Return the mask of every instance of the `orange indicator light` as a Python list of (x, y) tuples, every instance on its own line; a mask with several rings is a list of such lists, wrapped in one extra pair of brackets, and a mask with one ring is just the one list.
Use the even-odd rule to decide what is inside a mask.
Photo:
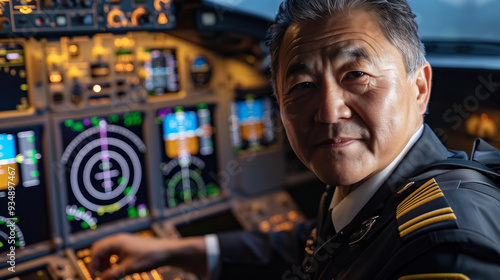
[(161, 24), (166, 24), (168, 23), (168, 19), (166, 15), (164, 13), (160, 13), (158, 17), (158, 23)]
[(134, 65), (130, 63), (126, 64), (125, 68), (127, 72), (132, 72), (134, 69)]
[(62, 77), (61, 74), (57, 73), (56, 73), (49, 75), (49, 81), (52, 83), (60, 83), (62, 81)]
[(69, 45), (68, 49), (70, 54), (72, 55), (70, 56), (77, 56), (79, 52), (79, 50), (78, 45), (74, 44), (70, 45)]

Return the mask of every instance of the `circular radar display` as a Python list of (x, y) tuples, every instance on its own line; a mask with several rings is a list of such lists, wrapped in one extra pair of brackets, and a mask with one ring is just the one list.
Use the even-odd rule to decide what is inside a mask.
[(146, 191), (143, 181), (143, 155), (146, 150), (145, 145), (141, 139), (142, 117), (141, 113), (130, 113), (122, 116), (116, 115), (105, 117), (96, 117), (80, 120), (72, 120), (66, 121), (62, 124), (65, 149), (61, 161), (66, 167), (66, 176), (68, 183), (68, 205), (65, 210), (73, 231), (89, 228), (96, 229), (98, 224), (107, 223), (124, 217), (133, 218), (140, 216), (147, 216)]
[(213, 107), (206, 104), (200, 104), (195, 107), (180, 107), (163, 109), (158, 112), (158, 124), (161, 125), (163, 133), (163, 162), (160, 167), (165, 181), (165, 199), (168, 207), (176, 206), (182, 203), (189, 204), (196, 200), (217, 196), (220, 192), (220, 188), (217, 184), (217, 174), (215, 153), (214, 146), (214, 130), (212, 120)]
[(205, 169), (205, 164), (200, 158), (189, 156), (184, 157), (172, 160), (166, 164), (162, 164), (162, 174), (168, 178), (166, 181), (167, 199), (168, 206), (176, 206), (180, 201), (188, 204), (197, 199), (207, 197), (207, 189), (204, 181), (201, 175), (201, 170)]

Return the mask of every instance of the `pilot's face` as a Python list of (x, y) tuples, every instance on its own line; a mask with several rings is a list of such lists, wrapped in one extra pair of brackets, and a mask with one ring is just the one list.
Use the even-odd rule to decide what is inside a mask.
[(357, 185), (376, 173), (384, 169), (400, 152), (414, 133), (420, 128), (427, 103), (430, 77), (430, 67), (426, 64), (426, 71), (420, 69), (411, 81), (407, 81), (407, 74), (403, 56), (386, 38), (375, 16), (363, 11), (351, 11), (312, 22), (301, 24), (293, 24), (288, 28), (279, 51), (279, 62), (276, 84), (282, 119), (293, 149), (304, 164), (314, 172), (324, 182), (331, 185)]

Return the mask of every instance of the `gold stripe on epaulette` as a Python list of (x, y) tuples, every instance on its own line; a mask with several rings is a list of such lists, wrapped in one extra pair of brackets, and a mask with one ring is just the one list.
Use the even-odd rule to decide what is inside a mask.
[(408, 205), (412, 205), (413, 204), (417, 201), (429, 196), (432, 195), (440, 190), (437, 184), (432, 184), (428, 186), (426, 186), (428, 187), (417, 194), (413, 193), (412, 196), (412, 198), (404, 203), (405, 204), (400, 204), (399, 207), (402, 208), (408, 207)]
[(433, 273), (431, 274), (419, 274), (403, 276), (398, 278), (398, 280), (411, 280), (426, 279), (445, 280), (443, 279), (450, 280), (471, 280), (466, 275), (457, 273)]
[(440, 190), (437, 184), (431, 184), (429, 187), (422, 192), (417, 195), (415, 195), (409, 200), (405, 203), (399, 206), (400, 210), (401, 211), (417, 202), (418, 201), (430, 196), (436, 193), (440, 192)]
[(438, 192), (433, 194), (419, 201), (418, 201), (414, 204), (410, 205), (403, 210), (399, 213), (397, 214), (397, 218), (399, 218), (405, 214), (418, 207), (422, 205), (440, 197), (442, 197), (445, 195), (440, 191)]
[(435, 183), (437, 184), (434, 179), (432, 179), (430, 180), (421, 186), (415, 191), (401, 202), (400, 205), (404, 204), (413, 197), (413, 194), (418, 193), (422, 190), (426, 188), (430, 185)]
[(402, 231), (424, 220), (432, 217), (450, 213), (454, 213), (451, 207), (445, 207), (447, 208), (443, 208), (439, 209), (426, 213), (408, 221), (402, 225), (398, 227), (398, 231)]
[(448, 220), (452, 220), (457, 218), (456, 217), (453, 213), (450, 214), (442, 215), (431, 218), (429, 218), (418, 223), (402, 231), (400, 231), (400, 237), (403, 237), (423, 227), (436, 223)]

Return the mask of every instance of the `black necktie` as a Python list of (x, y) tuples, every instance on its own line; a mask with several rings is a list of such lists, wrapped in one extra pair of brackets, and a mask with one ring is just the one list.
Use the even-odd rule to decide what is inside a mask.
[(324, 216), (325, 216), (324, 219), (319, 236), (320, 236), (325, 240), (330, 236), (336, 235), (335, 234), (336, 232), (333, 223), (332, 218), (332, 214), (333, 208), (331, 209), (329, 209)]

